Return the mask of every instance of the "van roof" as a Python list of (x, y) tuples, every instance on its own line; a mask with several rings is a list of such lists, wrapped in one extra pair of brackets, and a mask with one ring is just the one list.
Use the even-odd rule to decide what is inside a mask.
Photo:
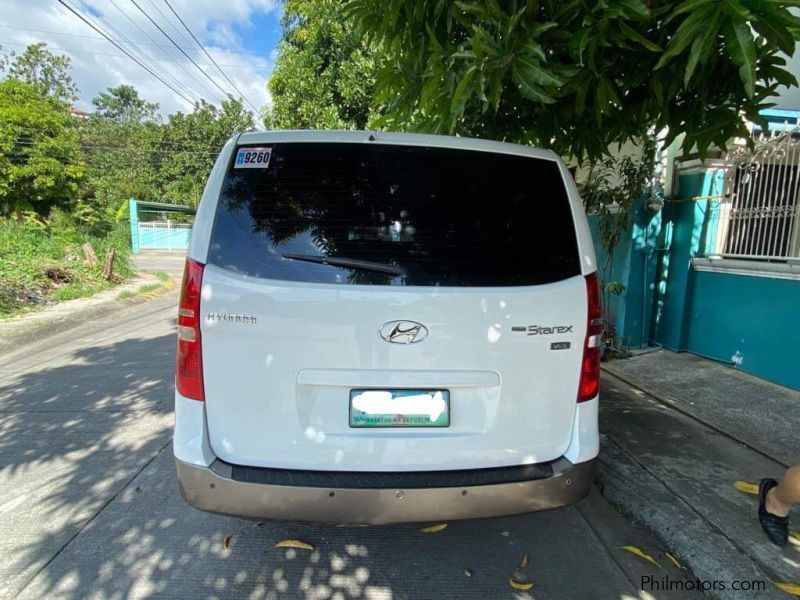
[(458, 149), (517, 155), (547, 160), (558, 160), (558, 155), (549, 150), (518, 144), (473, 138), (438, 135), (373, 131), (344, 131), (334, 130), (330, 131), (312, 130), (282, 130), (278, 131), (253, 131), (240, 134), (236, 143), (242, 145), (289, 142), (296, 143), (374, 143), (390, 145), (421, 146)]

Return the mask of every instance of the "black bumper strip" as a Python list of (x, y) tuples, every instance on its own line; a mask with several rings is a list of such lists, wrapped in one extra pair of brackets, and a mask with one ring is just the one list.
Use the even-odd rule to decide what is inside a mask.
[(376, 472), (294, 470), (234, 465), (230, 465), (232, 479), (239, 482), (271, 485), (324, 488), (358, 489), (400, 488), (404, 489), (423, 488), (466, 487), (530, 481), (548, 478), (554, 476), (553, 462), (530, 465), (468, 470), (435, 471)]

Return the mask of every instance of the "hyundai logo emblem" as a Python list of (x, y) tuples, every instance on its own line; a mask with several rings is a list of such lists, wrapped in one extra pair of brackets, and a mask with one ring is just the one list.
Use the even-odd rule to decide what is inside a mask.
[(412, 321), (397, 320), (388, 322), (383, 324), (378, 331), (379, 335), (387, 342), (399, 344), (411, 344), (420, 342), (426, 339), (429, 333), (427, 328), (418, 322)]

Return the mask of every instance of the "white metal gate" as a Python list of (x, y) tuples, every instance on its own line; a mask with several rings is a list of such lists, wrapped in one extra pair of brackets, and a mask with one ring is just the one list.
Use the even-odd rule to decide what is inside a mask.
[(729, 154), (729, 164), (726, 184), (727, 192), (720, 208), (720, 234), (717, 239), (717, 254), (725, 257), (747, 259), (774, 260), (785, 262), (800, 260), (800, 126), (774, 135), (763, 135), (755, 140), (755, 149), (743, 147)]
[(140, 222), (138, 223), (138, 236), (140, 249), (145, 250), (164, 250), (168, 251), (179, 250), (186, 250), (188, 247), (189, 237), (192, 225), (184, 223), (174, 223), (170, 221), (162, 221)]

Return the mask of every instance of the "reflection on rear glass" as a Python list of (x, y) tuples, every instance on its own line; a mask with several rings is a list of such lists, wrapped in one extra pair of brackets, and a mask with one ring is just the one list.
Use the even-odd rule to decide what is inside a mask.
[[(332, 143), (286, 143), (272, 145), (271, 159), (266, 169), (230, 169), (224, 184), (213, 231), (209, 262), (246, 275), (283, 280), (340, 284), (478, 286), (531, 285), (557, 281), (579, 274), (578, 252), (571, 210), (556, 162), (526, 157), (440, 148)], [(350, 259), (397, 267), (403, 276), (285, 258), (289, 254)]]

